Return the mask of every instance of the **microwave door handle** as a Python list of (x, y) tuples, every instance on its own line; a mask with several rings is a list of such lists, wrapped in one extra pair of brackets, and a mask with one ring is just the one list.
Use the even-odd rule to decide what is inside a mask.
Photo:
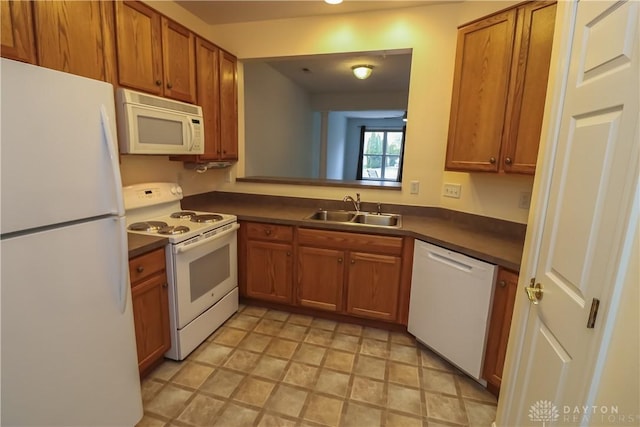
[(191, 152), (195, 144), (194, 133), (194, 127), (193, 123), (190, 119), (186, 119), (188, 120), (189, 138), (190, 143), (189, 150), (187, 151)]

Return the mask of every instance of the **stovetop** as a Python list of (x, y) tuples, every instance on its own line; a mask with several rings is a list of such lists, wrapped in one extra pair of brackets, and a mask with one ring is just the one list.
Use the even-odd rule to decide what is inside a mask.
[(125, 204), (127, 228), (129, 232), (138, 234), (167, 237), (172, 244), (182, 242), (237, 221), (236, 216), (228, 214), (186, 210), (181, 209), (180, 202), (182, 198), (182, 190), (177, 184), (167, 183), (149, 183), (124, 187), (123, 192)]

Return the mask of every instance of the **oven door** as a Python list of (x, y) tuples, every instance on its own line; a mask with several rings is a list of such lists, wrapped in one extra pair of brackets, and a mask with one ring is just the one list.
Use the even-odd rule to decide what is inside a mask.
[(238, 224), (234, 223), (231, 228), (194, 243), (181, 243), (172, 246), (174, 272), (172, 279), (173, 294), (175, 299), (172, 303), (176, 310), (177, 329), (181, 329), (212, 306), (229, 292), (237, 286), (237, 234)]

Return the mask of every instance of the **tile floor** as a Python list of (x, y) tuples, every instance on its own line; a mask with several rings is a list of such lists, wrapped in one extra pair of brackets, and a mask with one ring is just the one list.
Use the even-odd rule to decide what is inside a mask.
[(496, 398), (415, 340), (410, 335), (251, 306), (241, 306), (239, 311), (182, 362), (167, 360), (142, 381), (145, 416), (137, 426), (355, 426), (362, 427), (385, 426), (490, 426), (495, 416)]

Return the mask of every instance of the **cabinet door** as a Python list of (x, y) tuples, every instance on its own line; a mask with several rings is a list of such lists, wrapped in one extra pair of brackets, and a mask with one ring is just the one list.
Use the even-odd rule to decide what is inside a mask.
[(169, 327), (168, 296), (167, 283), (165, 273), (163, 272), (132, 286), (132, 301), (139, 369), (141, 373), (145, 371), (171, 347)]
[(202, 39), (196, 38), (196, 70), (197, 92), (197, 102), (203, 109), (205, 148), (204, 153), (198, 157), (203, 160), (219, 160), (221, 155), (220, 138), (220, 112), (219, 67), (219, 49), (214, 45)]
[(354, 315), (394, 321), (397, 317), (398, 299), (400, 287), (401, 257), (357, 252), (352, 252), (349, 257), (347, 291), (347, 312)]
[(505, 131), (507, 136), (503, 149), (501, 168), (506, 172), (534, 174), (535, 170), (543, 117), (553, 38), (556, 9), (556, 3), (544, 2), (532, 2), (518, 9), (518, 26), (512, 72), (510, 101)]
[(246, 249), (247, 257), (247, 264), (246, 293), (248, 297), (256, 298), (284, 303), (291, 303), (291, 287), (293, 277), (292, 268), (292, 246), (288, 244), (248, 240)]
[(503, 126), (506, 109), (516, 18), (516, 10), (509, 10), (462, 28), (458, 31), (457, 48), (446, 160), (446, 169), (453, 170), (482, 171), (497, 171), (503, 135)]
[(114, 51), (112, 6), (107, 2), (83, 1), (36, 1), (34, 5), (34, 13), (37, 31), (36, 32), (38, 62), (41, 66), (75, 74), (94, 79), (113, 82), (111, 66), (115, 63)]
[(221, 159), (226, 160), (238, 160), (238, 125), (237, 102), (237, 61), (235, 57), (227, 52), (221, 50), (219, 58), (220, 74), (219, 72), (220, 86), (220, 129)]
[(129, 87), (162, 96), (162, 88), (161, 25), (160, 15), (152, 9), (140, 2), (134, 1), (115, 1), (116, 27), (116, 39), (118, 66), (118, 78), (120, 85)]
[(168, 97), (191, 103), (196, 103), (196, 87), (195, 80), (196, 76), (195, 67), (195, 37), (189, 30), (174, 22), (164, 17), (161, 18), (162, 27), (162, 57), (164, 81), (164, 95)]
[(334, 312), (342, 310), (345, 252), (338, 250), (301, 246), (298, 249), (298, 268), (297, 291), (298, 303), (303, 306)]
[(488, 383), (488, 389), (496, 394), (500, 387), (503, 368), (512, 316), (517, 288), (518, 274), (501, 268), (498, 273), (497, 282), (494, 293), (493, 306), (490, 319), (489, 330), (485, 353), (485, 359), (483, 371), (483, 377)]
[(36, 53), (34, 41), (34, 30), (32, 16), (32, 1), (10, 1), (2, 0), (0, 4), (1, 32), (1, 44), (0, 48), (1, 56), (3, 57), (30, 63), (36, 65)]

